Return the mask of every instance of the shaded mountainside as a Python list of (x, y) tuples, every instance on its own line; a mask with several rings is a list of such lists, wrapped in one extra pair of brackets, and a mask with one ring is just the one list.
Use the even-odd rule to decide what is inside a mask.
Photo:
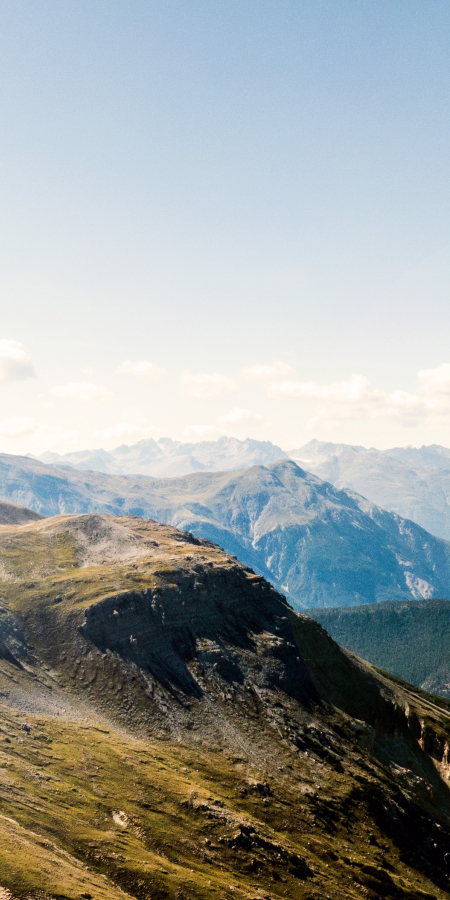
[(446, 540), (450, 540), (450, 450), (436, 445), (419, 449), (411, 448), (396, 448), (386, 451), (313, 440), (302, 447), (291, 451), (290, 455), (309, 471), (330, 482), (339, 489), (356, 491), (380, 506), (405, 518), (412, 520), (431, 533)]
[(31, 459), (4, 455), (0, 456), (0, 496), (25, 504), (45, 515), (70, 512), (130, 513), (167, 523), (214, 541), (265, 577), (286, 594), (296, 608), (312, 608), (448, 595), (450, 583), (450, 544), (432, 536), (413, 523), (381, 509), (353, 492), (340, 491), (303, 470), (291, 460), (282, 460), (268, 467), (258, 466), (231, 472), (195, 474), (176, 479), (151, 479), (143, 477), (113, 476), (53, 467)]
[(36, 521), (42, 517), (37, 513), (27, 508), (18, 506), (13, 504), (0, 501), (0, 525), (17, 524), (23, 524), (32, 521)]
[(450, 805), (449, 776), (450, 705), (381, 673), (338, 646), (316, 621), (295, 613), (268, 583), (211, 543), (165, 526), (128, 516), (78, 515), (1, 528), (0, 769), (0, 892), (7, 898), (118, 900), (122, 898), (183, 900), (241, 897), (245, 900), (379, 898), (426, 900), (450, 898)]
[(140, 474), (153, 477), (176, 477), (199, 471), (222, 471), (256, 465), (267, 465), (281, 458), (286, 458), (287, 454), (269, 441), (259, 441), (248, 438), (244, 441), (224, 436), (214, 441), (203, 441), (195, 443), (184, 443), (167, 438), (142, 440), (132, 446), (122, 445), (111, 451), (106, 451), (102, 449), (79, 451), (61, 455), (50, 452), (44, 453), (40, 458), (42, 462), (83, 470), (91, 470), (109, 474)]
[(321, 623), (338, 643), (374, 664), (418, 686), (450, 699), (450, 601), (434, 599), (417, 602), (397, 603), (389, 602), (361, 607), (347, 607), (339, 609), (311, 611), (313, 618)]

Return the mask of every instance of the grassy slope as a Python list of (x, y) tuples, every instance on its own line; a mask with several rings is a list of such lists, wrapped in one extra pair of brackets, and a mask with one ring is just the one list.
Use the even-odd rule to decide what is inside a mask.
[[(274, 795), (266, 802), (252, 787), (260, 772), (246, 772), (243, 763), (219, 752), (193, 750), (182, 743), (140, 741), (113, 729), (58, 722), (44, 717), (18, 716), (2, 707), (1, 769), (0, 884), (18, 896), (39, 890), (76, 900), (85, 891), (97, 898), (122, 897), (121, 890), (134, 897), (263, 897), (322, 897), (360, 897), (361, 886), (384, 889), (387, 896), (420, 897), (419, 889), (439, 898), (450, 896), (400, 858), (394, 843), (370, 821), (367, 810), (373, 787), (390, 780), (373, 766), (356, 767), (352, 776), (326, 773), (317, 762), (318, 773), (312, 778), (309, 768), (294, 760), (288, 775), (269, 780)], [(242, 825), (251, 826), (262, 841), (248, 854), (227, 845)], [(314, 876), (300, 881), (296, 856), (306, 860)]]
[[(179, 541), (173, 529), (133, 522), (132, 533), (155, 539), (137, 561), (108, 558), (108, 547), (89, 565), (79, 565), (84, 545), (68, 517), (0, 531), (0, 552), (3, 563), (2, 604), (25, 622), (37, 645), (21, 663), (0, 659), (0, 887), (20, 898), (39, 895), (62, 898), (118, 898), (126, 895), (139, 898), (293, 898), (392, 897), (413, 900), (450, 897), (448, 881), (431, 854), (414, 856), (407, 848), (432, 838), (437, 848), (450, 837), (445, 810), (450, 804), (437, 759), (419, 755), (426, 795), (418, 809), (408, 801), (413, 782), (403, 790), (389, 763), (361, 748), (351, 716), (372, 718), (404, 703), (404, 689), (353, 665), (312, 621), (292, 615), (294, 635), (325, 701), (339, 705), (343, 713), (318, 707), (307, 712), (280, 692), (254, 691), (252, 703), (243, 707), (242, 694), (229, 683), (212, 679), (210, 698), (188, 701), (192, 725), (168, 730), (164, 741), (152, 735), (152, 722), (148, 721), (147, 736), (122, 714), (125, 700), (114, 683), (96, 689), (87, 662), (95, 647), (83, 658), (84, 676), (68, 689), (65, 671), (50, 670), (39, 658), (48, 636), (38, 632), (38, 623), (51, 621), (53, 642), (63, 640), (63, 623), (112, 592), (168, 586), (181, 565), (200, 574), (204, 567), (232, 573), (237, 565), (216, 547)], [(446, 712), (409, 690), (406, 703), (437, 738), (450, 738)], [(213, 703), (212, 716), (227, 723), (226, 740), (220, 745), (204, 726), (204, 706)], [(100, 702), (109, 690), (117, 714), (108, 720)], [(264, 583), (246, 574), (255, 591), (263, 591)], [(380, 704), (380, 685), (387, 698)], [(176, 712), (181, 700), (171, 701)]]

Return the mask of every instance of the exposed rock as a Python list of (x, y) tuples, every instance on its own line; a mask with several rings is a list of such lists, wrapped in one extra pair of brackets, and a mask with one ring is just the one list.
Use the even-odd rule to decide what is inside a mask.
[(449, 898), (450, 795), (449, 786), (450, 706), (386, 675), (339, 647), (316, 621), (295, 613), (281, 596), (260, 577), (208, 541), (193, 538), (169, 527), (131, 517), (109, 518), (96, 515), (45, 520), (0, 531), (0, 554), (8, 575), (0, 587), (11, 657), (0, 658), (1, 762), (0, 869), (2, 882), (15, 898), (60, 896), (74, 900), (89, 892), (95, 900), (118, 900), (122, 897), (210, 900), (212, 885), (227, 899), (239, 890), (243, 896), (357, 898)]

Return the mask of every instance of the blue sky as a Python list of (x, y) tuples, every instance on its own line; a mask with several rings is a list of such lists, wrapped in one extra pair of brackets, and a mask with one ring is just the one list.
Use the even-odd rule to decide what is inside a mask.
[(288, 449), (315, 437), (387, 447), (395, 444), (450, 443), (450, 272), (449, 163), (450, 8), (447, 2), (349, 2), (238, 0), (207, 2), (100, 2), (4, 2), (0, 10), (1, 210), (0, 449), (12, 453), (116, 444), (164, 434), (188, 440), (227, 433), (273, 440)]

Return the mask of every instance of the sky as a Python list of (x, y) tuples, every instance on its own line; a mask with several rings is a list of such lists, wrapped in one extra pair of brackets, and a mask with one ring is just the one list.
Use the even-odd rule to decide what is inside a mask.
[(65, 452), (90, 447), (110, 448), (149, 437), (194, 441), (228, 435), (272, 441), (285, 449), (297, 448), (313, 438), (387, 448), (395, 445), (450, 444), (450, 122), (450, 6), (446, 0), (213, 0), (70, 0), (3, 0), (0, 9), (0, 451), (11, 453)]

